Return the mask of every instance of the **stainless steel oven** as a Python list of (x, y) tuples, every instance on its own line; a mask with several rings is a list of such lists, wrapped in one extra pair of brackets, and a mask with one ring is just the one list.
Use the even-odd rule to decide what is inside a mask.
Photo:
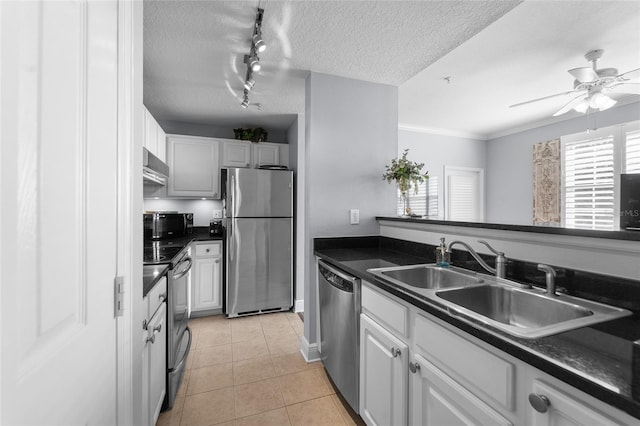
[(167, 346), (167, 396), (165, 402), (165, 409), (172, 408), (179, 387), (186, 369), (186, 361), (191, 345), (191, 332), (188, 326), (188, 287), (190, 271), (193, 263), (186, 248), (172, 260), (168, 278), (167, 323), (168, 327)]

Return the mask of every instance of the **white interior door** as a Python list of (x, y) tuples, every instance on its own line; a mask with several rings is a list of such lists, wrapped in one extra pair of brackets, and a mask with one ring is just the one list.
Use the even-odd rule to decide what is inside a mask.
[(2, 140), (0, 162), (1, 208), (0, 212), (1, 288), (1, 365), (0, 424), (48, 424), (49, 425), (116, 424), (116, 325), (113, 309), (113, 283), (116, 269), (117, 17), (117, 3), (113, 1), (0, 2), (1, 89)]

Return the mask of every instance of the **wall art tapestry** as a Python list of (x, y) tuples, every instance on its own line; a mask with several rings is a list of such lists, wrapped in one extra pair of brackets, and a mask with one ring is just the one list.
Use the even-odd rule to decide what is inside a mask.
[(561, 193), (561, 147), (559, 139), (534, 144), (533, 149), (533, 225), (557, 226), (561, 226), (561, 210), (562, 206)]

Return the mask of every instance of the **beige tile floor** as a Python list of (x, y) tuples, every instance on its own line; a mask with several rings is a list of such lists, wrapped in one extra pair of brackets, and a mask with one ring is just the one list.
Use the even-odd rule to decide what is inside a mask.
[(190, 327), (193, 333), (192, 347), (187, 360), (187, 369), (173, 408), (160, 414), (157, 425), (191, 426), (220, 424), (241, 426), (246, 425), (364, 425), (362, 421), (336, 392), (320, 362), (306, 363), (300, 352), (299, 340), (303, 333), (303, 322), (296, 313), (286, 312), (231, 319), (227, 319), (223, 316), (214, 316), (190, 320)]

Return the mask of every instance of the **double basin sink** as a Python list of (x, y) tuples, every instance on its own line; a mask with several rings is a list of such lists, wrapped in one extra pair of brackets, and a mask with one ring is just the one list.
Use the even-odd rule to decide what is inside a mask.
[(432, 264), (415, 265), (369, 269), (368, 271), (381, 280), (424, 297), (430, 300), (453, 315), (458, 315), (517, 337), (528, 338), (538, 338), (630, 315), (630, 311), (583, 299), (562, 294), (548, 295), (542, 290), (504, 279), (482, 274), (455, 267), (443, 267)]

